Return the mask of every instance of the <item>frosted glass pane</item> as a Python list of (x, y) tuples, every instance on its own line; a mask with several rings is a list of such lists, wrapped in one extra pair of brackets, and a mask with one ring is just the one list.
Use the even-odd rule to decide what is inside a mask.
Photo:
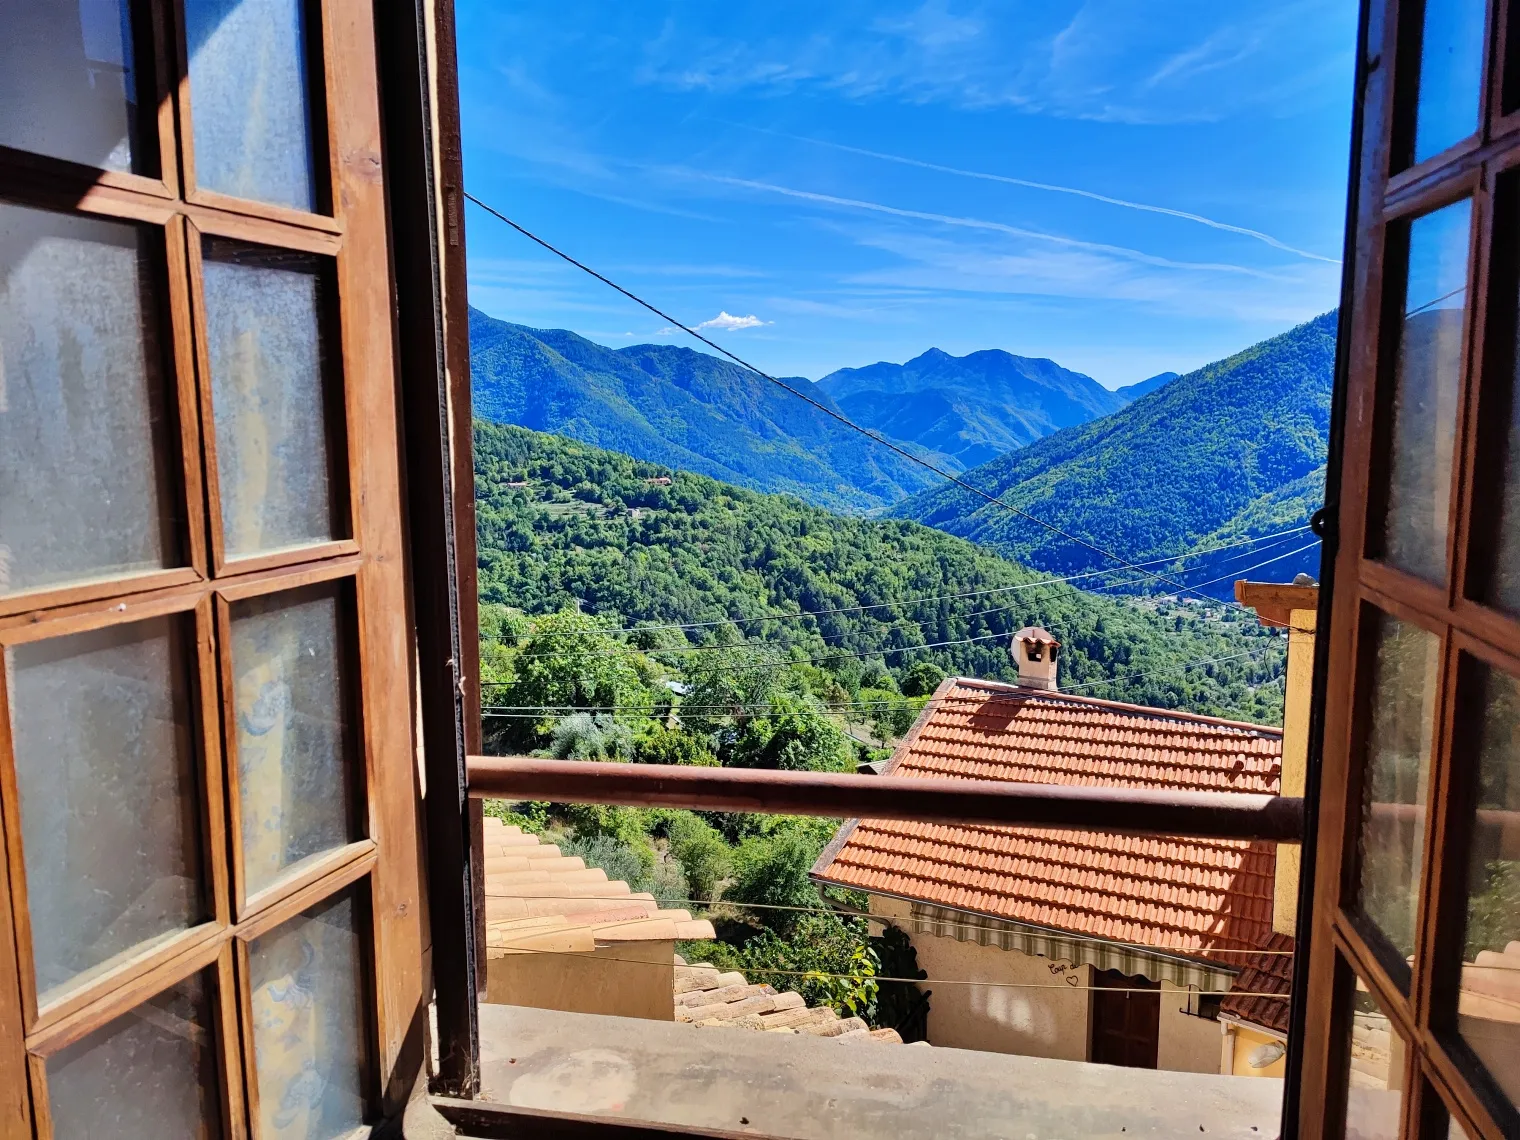
[(211, 995), (215, 986), (209, 977), (196, 974), (46, 1059), (47, 1087), (55, 1140), (177, 1140), (221, 1135)]
[(1464, 200), (1415, 220), (1410, 226), (1407, 283), (1394, 365), (1393, 424), (1387, 513), (1384, 526), (1384, 555), (1393, 565), (1432, 582), (1446, 581), (1446, 549), (1457, 403), (1462, 381), (1462, 341), (1466, 306), (1470, 202)]
[(330, 427), (327, 372), (331, 363), (322, 313), (328, 298), (327, 266), (321, 258), (207, 239), (204, 264), (205, 302), (222, 519), (227, 558), (237, 558), (341, 537)]
[(1407, 1048), (1390, 1020), (1370, 993), (1360, 989), (1354, 996), (1349, 1056), (1348, 1093), (1345, 1127), (1346, 1140), (1395, 1140), (1399, 1137), (1404, 1067)]
[(320, 33), (315, 24), (308, 28), (304, 0), (185, 0), (196, 185), (231, 195), (310, 211), (318, 208), (307, 56), (309, 38)]
[(237, 756), (244, 868), (249, 894), (269, 884), (293, 864), (361, 837), (356, 765), (347, 678), (342, 589), (335, 583), (236, 603), (232, 608), (232, 660), (237, 726)]
[(1440, 639), (1418, 628), (1382, 615), (1366, 634), (1376, 638), (1361, 825), (1359, 904), (1401, 956), (1413, 954), (1421, 872), (1424, 823), (1440, 659)]
[(209, 917), (204, 892), (189, 676), (193, 661), (184, 617), (163, 617), (9, 648), (6, 663), (33, 952), (39, 992), (46, 992)]
[(1512, 1103), (1520, 1105), (1520, 681), (1481, 665), (1473, 678), (1480, 686), (1483, 715), (1477, 752), (1458, 750), (1459, 763), (1476, 764), (1478, 790), (1473, 818), (1463, 830), (1469, 841), (1468, 899), (1463, 966), (1459, 992), (1458, 1025), (1461, 1035)]
[(0, 145), (112, 170), (145, 170), (139, 133), (138, 79), (127, 0), (28, 0), (4, 5), (5, 35), (0, 38)]
[(1415, 130), (1414, 161), (1418, 163), (1437, 154), (1477, 131), (1479, 117), (1484, 44), (1487, 33), (1486, 0), (1427, 0), (1424, 6), (1422, 40)]
[(363, 1078), (366, 1036), (362, 984), (362, 947), (355, 887), (347, 889), (259, 939), (249, 946), (252, 1021), (259, 1104), (259, 1133), (263, 1140), (322, 1140), (343, 1134), (363, 1124), (365, 1113)]
[(175, 526), (173, 456), (166, 406), (168, 387), (159, 337), (160, 321), (152, 291), (162, 253), (158, 237), (146, 229), (0, 204), (0, 594), (181, 565)]

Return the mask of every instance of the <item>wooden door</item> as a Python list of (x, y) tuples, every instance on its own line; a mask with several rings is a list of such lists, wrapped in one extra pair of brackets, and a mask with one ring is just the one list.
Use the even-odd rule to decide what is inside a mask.
[(386, 226), (371, 5), (357, 0), (36, 0), (6, 7), (0, 50), (0, 795), (0, 1137), (323, 1136), (355, 1135), (385, 1113), (400, 1044), (422, 1009), (414, 763)]
[(1520, 285), (1520, 3), (1504, 0), (1368, 0), (1358, 61), (1360, 113), (1346, 327), (1344, 434), (1336, 476), (1340, 489), (1329, 640), (1312, 941), (1307, 977), (1299, 1129), (1302, 1136), (1510, 1137), (1520, 1133), (1520, 681), (1520, 402), (1516, 388)]
[(1090, 1062), (1153, 1069), (1157, 1067), (1160, 1013), (1160, 985), (1140, 977), (1132, 977), (1115, 970), (1095, 970), (1092, 1000)]

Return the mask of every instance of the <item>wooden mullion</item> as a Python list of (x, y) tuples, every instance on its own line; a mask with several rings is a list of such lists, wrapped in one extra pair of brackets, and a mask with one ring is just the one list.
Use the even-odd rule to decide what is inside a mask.
[(158, 179), (168, 197), (178, 198), (180, 190), (178, 148), (173, 95), (176, 82), (175, 69), (170, 61), (175, 57), (171, 29), (173, 17), (168, 9), (176, 0), (140, 0), (132, 6), (139, 11), (137, 23), (144, 25), (151, 40), (153, 87), (152, 124), (157, 143)]
[(256, 1140), (260, 1137), (260, 1101), (254, 1032), (254, 1022), (251, 999), (251, 976), (248, 941), (235, 938), (232, 943), (234, 988), (233, 1001), (237, 1011), (236, 1024), (239, 1028), (238, 1038), (241, 1054), (241, 1076), (248, 1134)]
[(27, 623), (35, 623), (51, 613), (97, 602), (105, 599), (128, 598), (148, 598), (187, 588), (199, 588), (205, 581), (204, 576), (192, 566), (168, 570), (159, 570), (60, 587), (49, 587), (8, 595), (0, 599), (0, 627), (11, 623), (6, 619), (14, 619)]
[(160, 183), (139, 176), (98, 169), (0, 146), (0, 199), (43, 209), (161, 225), (166, 224), (181, 210)]
[[(351, 559), (362, 551), (357, 540), (343, 538), (290, 547), (224, 561), (217, 568), (218, 584), (231, 575), (253, 575), (273, 570), (278, 571), (326, 560)], [(338, 496), (346, 502), (349, 497), (346, 492)], [(347, 520), (334, 519), (335, 523)]]
[(205, 520), (209, 539), (210, 560), (214, 572), (220, 573), (225, 561), (225, 546), (219, 465), (217, 456), (215, 410), (213, 400), (205, 297), (203, 233), (193, 219), (187, 227), (186, 247), (189, 290), (189, 315), (194, 356), (197, 363), (196, 376), (201, 428), (200, 451), (203, 463), (206, 510)]
[(1468, 540), (1473, 528), (1472, 508), (1475, 497), (1472, 487), (1476, 474), (1472, 466), (1476, 431), (1473, 412), (1477, 403), (1476, 390), (1482, 371), (1485, 317), (1489, 307), (1489, 250), (1493, 225), (1493, 210), (1485, 171), (1480, 171), (1471, 192), (1467, 270), (1468, 291), (1464, 312), (1460, 365), (1461, 377), (1455, 418), (1447, 534), (1446, 606), (1448, 615), (1464, 592), (1468, 576)]
[(1515, 1108), (1483, 1073), (1484, 1080), (1474, 1081), (1476, 1058), (1463, 1057), (1461, 1063), (1453, 1054), (1462, 1052), (1461, 1048), (1451, 1050), (1427, 1032), (1422, 1052), (1428, 1078), (1444, 1098), (1449, 1112), (1454, 1104), (1460, 1110), (1454, 1113), (1471, 1140), (1511, 1140), (1515, 1134)]
[(417, 1045), (426, 1026), (418, 823), (419, 792), (416, 763), (412, 626), (403, 513), (402, 429), (398, 415), (390, 256), (374, 5), (360, 0), (322, 0), (322, 20), (333, 203), (347, 235), (336, 264), (347, 427), (346, 454), (354, 537), (367, 557), (357, 581), (357, 638), (361, 668), (355, 691), (362, 713), (361, 743), (370, 835), (379, 851), (370, 880), (369, 913), (374, 980), (373, 1037), (384, 1115), (400, 1115), (416, 1074), (402, 1069), (423, 1064)]
[(12, 750), (9, 698), (7, 688), (8, 669), (0, 658), (0, 1140), (20, 1140), (31, 1135), (31, 1106), (29, 1093), (28, 1064), (23, 1043), (27, 1018), (24, 994), (27, 985), (21, 962), (23, 932), (13, 917), (11, 881), (4, 872), (9, 869), (13, 875), (19, 867), (14, 855), (20, 850), (19, 818), (5, 806), (15, 803), (15, 784), (9, 760)]
[(1399, 980), (1388, 967), (1387, 956), (1371, 936), (1370, 923), (1353, 912), (1341, 912), (1333, 928), (1333, 939), (1340, 953), (1377, 1001), (1385, 1014), (1398, 1026), (1407, 1044), (1413, 1049), (1420, 1038), (1418, 1021), (1411, 996), (1405, 994)]
[(212, 998), (214, 1009), (214, 1047), (218, 1063), (224, 1129), (230, 1140), (244, 1140), (248, 1133), (242, 1059), (242, 1041), (237, 982), (234, 964), (236, 951), (235, 939), (229, 939), (222, 946), (215, 962), (215, 989)]
[(1417, 625), (1439, 636), (1450, 621), (1450, 608), (1447, 602), (1447, 589), (1398, 569), (1388, 563), (1367, 559), (1360, 564), (1361, 594), (1371, 604), (1408, 624)]
[(1460, 843), (1461, 823), (1452, 818), (1453, 805), (1449, 793), (1454, 767), (1454, 735), (1459, 725), (1461, 651), (1449, 630), (1442, 647), (1441, 677), (1425, 809), (1420, 880), (1416, 886), (1418, 902), (1411, 993), (1416, 1023), (1421, 1030), (1429, 1026), (1433, 992), (1438, 980), (1435, 971), (1441, 960), (1440, 948), (1449, 943), (1451, 931), (1440, 926), (1443, 918), (1450, 927), (1450, 896), (1446, 889), (1453, 874), (1462, 875), (1462, 851), (1453, 852), (1452, 846), (1466, 847)]

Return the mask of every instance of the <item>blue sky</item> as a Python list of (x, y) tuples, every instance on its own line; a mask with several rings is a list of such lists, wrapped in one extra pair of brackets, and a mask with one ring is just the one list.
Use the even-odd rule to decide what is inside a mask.
[[(855, 0), (714, 4), (685, 0), (460, 0), (457, 4), (466, 183), (474, 194), (672, 313), (768, 371), (817, 378), (838, 367), (907, 359), (934, 345), (957, 355), (989, 347), (1054, 359), (1111, 387), (1203, 365), (1333, 307), (1338, 291), (1356, 12), (1352, 0), (1258, 2)], [(688, 339), (472, 207), (467, 225), (471, 301), (492, 315), (538, 327), (569, 328), (608, 345)]]

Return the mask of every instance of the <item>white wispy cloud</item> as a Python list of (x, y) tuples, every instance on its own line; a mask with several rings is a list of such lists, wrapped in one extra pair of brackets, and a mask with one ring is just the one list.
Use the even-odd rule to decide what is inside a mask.
[(1340, 259), (1297, 248), (1261, 231), (1224, 222), (1191, 212), (1115, 197), (1084, 189), (980, 171), (970, 170), (821, 139), (742, 124), (737, 124), (759, 132), (875, 159), (956, 176), (1075, 196), (1119, 207), (1173, 217), (1258, 240), (1270, 246), (1305, 258), (1338, 265)]
[(743, 316), (732, 315), (720, 310), (717, 316), (694, 326), (696, 330), (711, 329), (731, 331), (761, 327), (772, 322), (764, 321), (753, 315)]
[(1150, 254), (1127, 247), (1089, 241), (984, 219), (902, 208), (875, 202), (803, 190), (771, 183), (688, 170), (676, 170), (671, 172), (709, 181), (842, 208), (936, 223), (941, 225), (994, 232), (1070, 248), (1106, 254), (1156, 267), (1187, 271), (1236, 274), (1271, 279), (1276, 275), (1257, 269), (1228, 263), (1181, 261)]

